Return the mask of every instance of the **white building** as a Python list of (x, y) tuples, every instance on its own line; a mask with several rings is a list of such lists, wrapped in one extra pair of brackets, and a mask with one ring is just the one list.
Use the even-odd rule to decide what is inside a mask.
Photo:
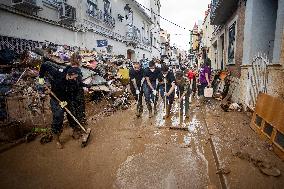
[[(10, 39), (23, 39), (31, 41), (34, 43), (48, 41), (60, 45), (76, 46), (82, 48), (92, 49), (117, 55), (123, 55), (133, 60), (138, 60), (144, 58), (160, 57), (159, 47), (160, 43), (159, 34), (159, 24), (160, 5), (159, 1), (148, 0), (150, 7), (153, 11), (149, 14), (145, 8), (134, 0), (40, 0), (0, 0), (0, 34), (2, 40), (4, 35)], [(103, 47), (98, 47), (98, 40), (103, 40)]]

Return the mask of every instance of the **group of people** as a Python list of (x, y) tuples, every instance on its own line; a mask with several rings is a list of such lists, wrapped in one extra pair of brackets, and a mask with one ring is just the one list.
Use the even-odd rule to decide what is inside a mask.
[[(210, 86), (210, 78), (211, 70), (208, 62), (205, 63), (200, 70), (198, 79), (198, 74), (195, 69), (190, 68), (186, 73), (180, 70), (174, 72), (165, 64), (157, 63), (156, 59), (149, 62), (148, 68), (143, 69), (140, 62), (134, 62), (129, 72), (130, 78), (130, 88), (134, 97), (137, 102), (137, 117), (141, 117), (143, 112), (143, 98), (144, 96), (149, 114), (149, 118), (150, 118), (157, 113), (157, 104), (159, 96), (163, 99), (166, 111), (164, 118), (169, 118), (172, 106), (177, 94), (181, 109), (182, 113), (184, 104), (186, 117), (189, 117), (189, 105), (191, 101), (191, 96), (195, 95), (197, 83), (201, 83), (198, 92), (200, 96), (204, 95), (204, 91), (205, 87)], [(65, 107), (76, 117), (81, 124), (86, 124), (84, 93), (84, 87), (88, 87), (82, 82), (82, 73), (80, 68), (81, 58), (78, 53), (74, 53), (70, 58), (71, 65), (63, 69), (51, 61), (46, 56), (44, 62), (41, 66), (39, 74), (39, 84), (45, 87), (45, 79), (47, 79), (51, 86), (48, 91), (51, 97), (50, 102), (53, 117), (51, 129), (58, 148), (63, 148), (60, 138), (63, 126)], [(69, 125), (73, 130), (73, 136), (75, 139), (81, 137), (81, 131), (77, 124), (70, 115), (67, 115)]]
[(210, 65), (210, 60), (206, 60), (204, 64), (200, 69), (199, 72), (194, 68), (190, 68), (186, 71), (178, 70), (176, 71), (170, 70), (168, 65), (163, 64), (160, 69), (157, 65), (157, 61), (151, 60), (148, 67), (144, 69), (138, 62), (134, 62), (132, 68), (130, 68), (130, 88), (134, 97), (137, 102), (137, 117), (141, 117), (143, 110), (143, 105), (142, 100), (144, 96), (147, 107), (149, 114), (150, 119), (153, 115), (153, 108), (156, 115), (157, 111), (157, 103), (159, 95), (162, 98), (166, 112), (164, 118), (169, 118), (172, 106), (176, 95), (178, 98), (177, 100), (180, 105), (180, 110), (182, 113), (185, 108), (185, 115), (187, 119), (189, 116), (189, 104), (191, 103), (191, 99), (195, 94), (197, 90), (200, 101), (203, 101), (204, 93), (205, 88), (211, 86), (210, 81), (211, 70)]

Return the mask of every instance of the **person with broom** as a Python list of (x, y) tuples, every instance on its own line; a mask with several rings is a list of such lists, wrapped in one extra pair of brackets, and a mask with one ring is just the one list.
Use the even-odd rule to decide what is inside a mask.
[(176, 73), (176, 83), (175, 81), (177, 88), (178, 101), (180, 109), (180, 111), (179, 109), (181, 115), (183, 115), (183, 105), (185, 105), (185, 117), (188, 118), (189, 118), (189, 110), (190, 96), (191, 92), (190, 83), (187, 78), (185, 78), (182, 71)]
[(132, 67), (129, 72), (130, 80), (130, 89), (134, 97), (137, 102), (137, 111), (136, 115), (138, 118), (142, 116), (143, 110), (142, 100), (143, 92), (142, 87), (144, 79), (144, 70), (141, 66), (139, 62), (134, 62)]
[(161, 77), (161, 70), (158, 68), (156, 66), (154, 61), (150, 61), (149, 63), (149, 67), (145, 69), (145, 81), (143, 85), (143, 89), (145, 97), (146, 104), (149, 112), (149, 118), (152, 118), (152, 102), (154, 105), (154, 114), (158, 113), (157, 112), (157, 108), (156, 108), (158, 97), (157, 93), (158, 85), (158, 81)]
[(170, 117), (170, 113), (174, 99), (175, 91), (175, 85), (176, 87), (175, 81), (175, 77), (173, 72), (171, 71), (169, 71), (169, 67), (167, 65), (163, 65), (161, 69), (162, 74), (162, 78), (160, 80), (161, 88), (161, 97), (163, 98), (165, 106), (165, 110), (166, 110), (164, 118), (165, 119)]
[[(50, 100), (51, 109), (53, 116), (52, 124), (51, 128), (53, 136), (59, 149), (63, 148), (62, 144), (59, 138), (63, 130), (64, 110), (65, 107), (69, 107), (68, 108), (80, 122), (84, 122), (85, 118), (85, 109), (83, 91), (84, 86), (82, 82), (81, 76), (81, 72), (79, 67), (79, 57), (77, 54), (73, 54), (71, 58), (71, 66), (69, 66), (64, 69), (62, 69), (55, 64), (49, 61), (44, 62), (41, 66), (39, 74), (39, 84), (43, 86), (45, 82), (44, 78), (47, 77), (50, 84), (52, 85), (50, 91), (62, 102), (59, 102), (52, 94)], [(73, 136), (75, 139), (78, 134), (78, 128), (72, 117), (68, 116), (69, 125), (73, 130)]]

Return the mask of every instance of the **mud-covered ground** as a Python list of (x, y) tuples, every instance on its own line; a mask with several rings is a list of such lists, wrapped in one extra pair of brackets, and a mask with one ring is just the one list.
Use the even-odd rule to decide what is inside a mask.
[[(162, 188), (174, 189), (179, 188), (219, 188), (223, 187), (230, 188), (254, 188), (258, 189), (277, 188), (284, 188), (284, 164), (271, 150), (270, 146), (265, 142), (249, 127), (250, 119), (245, 113), (237, 112), (223, 112), (219, 106), (219, 101), (209, 101), (206, 106), (196, 107), (193, 102), (189, 120), (175, 112), (178, 106), (174, 107), (173, 117), (167, 121), (163, 120), (163, 106), (161, 102), (158, 114), (152, 118), (148, 119), (148, 112), (145, 108), (142, 119), (135, 118), (135, 104), (129, 110), (115, 112), (111, 117), (104, 117), (101, 112), (104, 107), (99, 104), (89, 105), (88, 109), (89, 121), (92, 132), (88, 146), (82, 149), (79, 140), (73, 140), (71, 136), (71, 130), (66, 128), (62, 136), (64, 150), (57, 149), (55, 142), (41, 145), (38, 139), (30, 143), (22, 144), (0, 154), (0, 188), (114, 188), (151, 188), (155, 189)], [(282, 176), (276, 177), (264, 175), (261, 171), (262, 166), (281, 171)], [(187, 127), (189, 131), (180, 129), (170, 129), (174, 127)]]

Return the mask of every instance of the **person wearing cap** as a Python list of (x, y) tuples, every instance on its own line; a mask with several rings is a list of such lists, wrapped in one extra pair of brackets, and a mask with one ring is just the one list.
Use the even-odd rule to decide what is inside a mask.
[(180, 71), (176, 73), (176, 81), (175, 83), (177, 87), (178, 101), (179, 104), (180, 102), (180, 111), (182, 116), (183, 114), (183, 104), (185, 104), (185, 114), (186, 118), (189, 118), (189, 113), (188, 115), (189, 109), (189, 100), (191, 91), (189, 79), (185, 78), (182, 71)]
[[(78, 107), (78, 101), (83, 104), (82, 99), (79, 100), (79, 95), (80, 97), (82, 92), (81, 88), (83, 85), (80, 78), (81, 72), (79, 67), (73, 66), (77, 63), (71, 57), (71, 66), (63, 69), (54, 63), (47, 61), (42, 64), (40, 68), (39, 75), (39, 84), (44, 86), (45, 82), (44, 78), (47, 77), (49, 82), (51, 86), (51, 92), (53, 92), (61, 102), (60, 104), (51, 94), (50, 102), (53, 118), (51, 128), (52, 132), (58, 148), (63, 148), (62, 144), (59, 138), (63, 128), (64, 112), (64, 107), (68, 107), (74, 116), (80, 121), (82, 121), (82, 117), (84, 117), (85, 112), (84, 107)], [(69, 125), (73, 130), (73, 136), (79, 130), (74, 123), (74, 121), (69, 115), (68, 118)], [(81, 117), (75, 113), (82, 111), (83, 116)], [(74, 111), (74, 109), (78, 108), (78, 111)]]
[[(83, 83), (82, 78), (83, 76), (80, 68), (81, 62), (81, 58), (78, 53), (74, 53), (71, 57), (70, 61), (71, 65), (66, 67), (62, 72), (66, 73), (66, 77), (76, 77), (71, 79), (67, 80), (66, 91), (68, 95), (67, 103), (68, 103), (67, 107), (71, 112), (78, 120), (81, 124), (86, 124), (85, 107), (84, 91), (84, 87), (89, 87)], [(68, 113), (67, 115), (68, 120), (70, 127), (74, 128), (73, 129), (73, 135), (72, 133), (73, 138), (78, 139), (80, 136), (82, 131), (77, 124)]]
[(149, 113), (149, 118), (153, 117), (152, 116), (152, 102), (154, 105), (154, 114), (158, 113), (156, 107), (158, 98), (157, 93), (158, 85), (158, 81), (161, 77), (161, 70), (155, 66), (155, 62), (151, 61), (149, 62), (149, 66), (145, 71), (145, 81), (143, 85), (143, 89), (145, 97), (145, 99)]
[[(170, 113), (174, 99), (175, 83), (175, 77), (173, 72), (171, 71), (169, 71), (169, 67), (167, 65), (163, 65), (161, 70), (162, 72), (162, 77), (160, 81), (161, 86), (160, 90), (161, 92), (161, 96), (163, 99), (166, 106), (166, 113), (164, 117), (164, 118), (168, 118), (170, 117)], [(166, 99), (166, 103), (165, 101)]]
[(144, 79), (144, 71), (139, 62), (135, 62), (134, 61), (132, 69), (131, 67), (129, 72), (130, 80), (130, 88), (132, 93), (134, 97), (137, 102), (137, 112), (136, 116), (140, 118), (143, 112), (142, 98), (143, 94), (142, 86)]

